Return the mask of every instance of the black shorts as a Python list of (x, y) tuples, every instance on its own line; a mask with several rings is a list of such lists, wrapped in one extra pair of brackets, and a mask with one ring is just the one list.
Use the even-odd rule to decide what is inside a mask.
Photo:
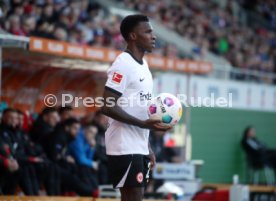
[(108, 155), (108, 168), (110, 177), (114, 188), (131, 187), (145, 187), (146, 183), (149, 181), (150, 169), (150, 159), (148, 156), (144, 155), (135, 154), (131, 154), (129, 155), (117, 155), (119, 156), (112, 155)]

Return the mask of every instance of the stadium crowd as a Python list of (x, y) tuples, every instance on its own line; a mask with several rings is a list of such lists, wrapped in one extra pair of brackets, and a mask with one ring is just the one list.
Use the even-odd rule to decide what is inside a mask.
[(255, 15), (257, 13), (262, 16), (262, 18), (266, 20), (271, 27), (275, 30), (276, 26), (276, 2), (273, 0), (269, 0), (265, 1), (257, 0), (251, 1), (253, 0), (239, 0), (242, 7), (247, 10), (249, 11), (253, 11)]
[[(190, 55), (181, 55), (175, 45), (171, 44), (165, 44), (160, 40), (153, 53), (170, 57), (187, 57), (197, 59), (202, 59), (208, 50), (218, 55), (225, 57), (234, 66), (244, 69), (250, 69), (265, 72), (274, 72), (276, 61), (276, 33), (269, 31), (262, 27), (254, 29), (244, 23), (243, 17), (245, 13), (234, 4), (234, 0), (227, 0), (226, 6), (222, 7), (212, 1), (207, 1), (201, 0), (197, 1), (187, 0), (168, 1), (164, 0), (117, 0), (129, 9), (133, 9), (142, 12), (183, 36), (195, 42), (196, 45)], [(111, 14), (104, 8), (92, 1), (86, 0), (79, 1), (75, 0), (5, 0), (6, 3), (0, 6), (2, 8), (0, 28), (1, 29), (15, 35), (44, 37), (82, 45), (89, 45), (111, 47), (123, 50), (125, 46), (123, 39), (120, 34), (119, 27), (121, 17)], [(266, 3), (255, 1), (255, 7), (265, 15), (274, 16), (275, 5), (272, 0)], [(246, 5), (243, 1), (238, 1), (241, 7)]]
[[(0, 194), (9, 195), (13, 195), (22, 192), (26, 195), (60, 195), (73, 196), (77, 195), (84, 196), (91, 196), (95, 197), (99, 196), (99, 185), (110, 185), (111, 183), (108, 174), (108, 166), (105, 145), (105, 132), (107, 125), (107, 117), (100, 112), (90, 113), (82, 118), (76, 118), (73, 108), (70, 106), (56, 108), (50, 107), (46, 107), (37, 115), (29, 115), (17, 109), (9, 108), (4, 109), (1, 115), (0, 134)], [(164, 133), (157, 132), (150, 135), (150, 141), (158, 162), (180, 162), (179, 155), (179, 149), (174, 147), (171, 140)], [(147, 192), (152, 192), (158, 188), (164, 182), (161, 180), (152, 180), (148, 186)]]
[(69, 106), (57, 108), (44, 108), (37, 118), (34, 120), (21, 111), (13, 108), (8, 108), (3, 111), (0, 127), (0, 193), (10, 195), (15, 194), (18, 185), (25, 195), (38, 195), (40, 189), (44, 189), (48, 195), (65, 195), (72, 192), (83, 196), (98, 196), (98, 184), (109, 184), (107, 169), (107, 160), (105, 152), (104, 134), (107, 123), (105, 116), (98, 112), (89, 117), (80, 121), (74, 117), (73, 109)]
[[(258, 70), (264, 72), (275, 72), (276, 56), (276, 33), (269, 31), (262, 27), (254, 29), (246, 25), (243, 21), (241, 16), (242, 12), (236, 5), (234, 0), (227, 0), (227, 5), (223, 8), (213, 1), (197, 0), (199, 1), (187, 0), (168, 1), (166, 0), (116, 0), (124, 4), (127, 8), (137, 10), (153, 18), (169, 28), (176, 31), (181, 35), (195, 42), (197, 46), (193, 51), (199, 57), (208, 50), (229, 60), (233, 66), (243, 69), (247, 69)], [(265, 3), (261, 2), (256, 2), (258, 7), (268, 7), (269, 3)], [(271, 11), (275, 16), (275, 12)]]
[[(119, 29), (121, 17), (111, 14), (97, 3), (87, 0), (77, 1), (79, 0), (7, 0), (5, 4), (2, 5), (2, 13), (0, 26), (0, 30), (16, 35), (23, 36), (32, 36), (43, 37), (63, 41), (67, 41), (74, 44), (83, 45), (91, 45), (95, 46), (116, 48), (122, 50), (125, 48), (125, 44)], [(178, 56), (178, 51), (174, 45), (162, 43), (158, 43), (154, 53), (156, 54), (174, 57)]]

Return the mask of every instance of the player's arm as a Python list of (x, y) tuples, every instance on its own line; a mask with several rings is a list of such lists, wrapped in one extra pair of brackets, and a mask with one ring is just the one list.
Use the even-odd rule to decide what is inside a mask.
[[(131, 115), (126, 112), (119, 106), (118, 107), (117, 101), (120, 97), (121, 96), (107, 87), (105, 87), (103, 96), (104, 100), (104, 105), (101, 109), (103, 113), (104, 114), (116, 120), (124, 123), (129, 124), (143, 128), (158, 130), (164, 131), (168, 130), (172, 127), (171, 126), (160, 124), (160, 120), (155, 120), (149, 119), (144, 121), (137, 118)], [(112, 108), (110, 102), (110, 101), (112, 101)]]

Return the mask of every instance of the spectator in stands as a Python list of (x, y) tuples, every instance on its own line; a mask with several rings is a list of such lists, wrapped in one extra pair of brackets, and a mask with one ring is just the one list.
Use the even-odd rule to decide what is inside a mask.
[[(165, 133), (162, 131), (151, 131), (150, 136), (149, 134), (149, 139), (151, 146), (152, 150), (155, 154), (156, 160), (156, 162), (162, 162), (166, 161), (164, 142), (164, 138), (163, 138)], [(151, 179), (146, 189), (146, 191), (151, 193), (156, 191), (158, 187), (159, 187), (163, 184), (163, 180), (157, 179)]]
[[(18, 161), (14, 158), (14, 148), (12, 143), (6, 141), (8, 140), (11, 141), (9, 139), (11, 135), (15, 130), (17, 122), (17, 114), (15, 110), (11, 108), (7, 108), (3, 111), (2, 118), (2, 119), (0, 127), (0, 135), (1, 153), (2, 157), (1, 157), (4, 161), (4, 166), (5, 171), (1, 175), (3, 179), (2, 182), (3, 182), (3, 186), (2, 191), (4, 194), (11, 195), (15, 193), (16, 187), (18, 183), (19, 175), (18, 171), (19, 167)], [(7, 140), (4, 139), (7, 138)]]
[[(151, 131), (150, 136), (149, 134), (149, 139), (151, 146), (152, 150), (155, 154), (156, 160), (156, 162), (162, 163), (163, 162), (177, 163), (181, 162), (179, 155), (173, 147), (166, 147), (165, 140), (165, 136), (167, 136), (169, 134), (162, 131)], [(149, 183), (146, 190), (148, 192), (154, 192), (162, 185), (164, 181), (159, 179), (152, 179)]]
[(18, 172), (19, 166), (17, 160), (13, 158), (10, 147), (6, 144), (5, 145), (1, 139), (0, 141), (0, 196), (3, 192), (3, 194), (8, 195), (13, 195), (15, 192), (16, 187), (17, 183), (16, 183), (18, 175), (17, 170)]
[(45, 150), (49, 158), (53, 161), (57, 162), (58, 164), (67, 168), (70, 164), (75, 164), (75, 160), (72, 156), (68, 154), (67, 150), (69, 143), (73, 141), (77, 135), (78, 131), (80, 127), (80, 124), (78, 120), (74, 118), (68, 118), (68, 119), (61, 123), (61, 125), (57, 127), (56, 128), (48, 137), (46, 140), (47, 141), (47, 145), (45, 146)]
[(98, 131), (97, 135), (96, 136), (96, 147), (95, 160), (98, 160), (99, 162), (98, 177), (99, 184), (109, 184), (109, 180), (107, 163), (107, 159), (105, 143), (105, 133), (107, 126), (107, 117), (100, 112), (96, 112), (95, 116), (94, 117), (93, 124), (97, 127)]
[(13, 156), (19, 164), (20, 170), (19, 168), (18, 176), (11, 181), (11, 192), (14, 192), (17, 182), (20, 185), (25, 195), (38, 195), (39, 186), (38, 183), (38, 179), (35, 170), (34, 166), (32, 164), (32, 159), (27, 154), (25, 148), (25, 141), (22, 135), (22, 133), (18, 132), (18, 127), (19, 121), (18, 114), (17, 110), (11, 108), (7, 108), (3, 113), (3, 119), (1, 124), (0, 139), (4, 143), (10, 147)]
[(37, 143), (37, 144), (33, 143), (29, 137), (29, 135), (23, 131), (24, 118), (24, 114), (21, 110), (17, 110), (19, 119), (17, 129), (17, 138), (19, 145), (18, 147), (21, 147), (21, 159), (23, 154), (24, 154), (27, 159), (28, 162), (29, 160), (29, 165), (33, 165), (39, 184), (39, 188), (42, 183), (43, 183), (47, 193), (47, 195), (58, 195), (59, 184), (57, 180), (57, 176), (58, 172), (54, 165), (47, 157), (41, 145)]
[[(4, 10), (5, 18), (1, 23), (1, 27), (11, 33), (16, 35), (29, 36), (37, 36), (64, 41), (68, 41), (72, 43), (83, 45), (89, 45), (111, 47), (123, 50), (125, 46), (124, 41), (120, 34), (119, 27), (121, 19), (120, 16), (110, 14), (97, 3), (88, 1), (89, 0), (76, 1), (57, 0), (53, 1), (37, 1), (34, 3), (33, 1), (15, 2), (11, 2), (10, 10), (6, 5)], [(164, 50), (163, 45), (159, 49), (161, 50), (154, 53), (160, 54), (170, 54), (171, 50)]]
[(243, 137), (241, 143), (242, 146), (245, 151), (248, 155), (253, 161), (254, 164), (259, 164), (257, 165), (261, 166), (268, 163), (266, 155), (266, 146), (256, 138), (256, 135), (255, 130), (253, 127), (249, 126), (244, 130)]
[(67, 41), (68, 37), (67, 30), (64, 26), (58, 25), (56, 25), (54, 29), (54, 31), (53, 35), (54, 39), (61, 41)]
[(62, 127), (64, 122), (68, 119), (71, 118), (75, 117), (74, 116), (73, 109), (72, 107), (68, 105), (69, 106), (61, 106), (58, 108), (58, 112), (60, 120), (58, 124), (56, 125), (55, 130), (59, 130), (59, 127)]
[(24, 35), (24, 33), (21, 27), (20, 19), (19, 16), (15, 15), (11, 15), (10, 17), (9, 15), (8, 21), (6, 25), (6, 29), (11, 33), (15, 35), (25, 36)]
[(32, 33), (33, 36), (48, 38), (53, 39), (54, 37), (52, 33), (54, 29), (54, 25), (48, 21), (43, 19), (42, 19), (37, 22), (36, 28)]
[(152, 147), (153, 152), (155, 153), (157, 163), (158, 162), (162, 162), (166, 161), (165, 150), (164, 141), (164, 137), (165, 133), (162, 131), (152, 131), (149, 138), (150, 143)]
[[(267, 72), (273, 72), (273, 58), (271, 53), (273, 49), (273, 46), (261, 47), (260, 44), (265, 45), (270, 43), (271, 39), (275, 40), (276, 36), (274, 32), (270, 32), (263, 28), (253, 28), (244, 24), (242, 18), (235, 14), (236, 13), (235, 1), (228, 1), (224, 7), (220, 7), (216, 2), (199, 0), (195, 2), (191, 0), (183, 1), (174, 1), (174, 2), (163, 0), (159, 1), (153, 0), (149, 2), (137, 0), (133, 1), (125, 0), (116, 0), (122, 2), (131, 9), (135, 9), (141, 12), (151, 16), (164, 25), (196, 43), (196, 47), (193, 48), (193, 57), (196, 59), (204, 59), (206, 50), (212, 51), (216, 54), (223, 56), (231, 62), (236, 67), (244, 69), (255, 70)], [(256, 1), (256, 5), (266, 5), (263, 7), (273, 7), (274, 1), (265, 2), (261, 1)], [(251, 3), (243, 3), (247, 6), (251, 6), (255, 7), (251, 1), (247, 1)], [(264, 80), (258, 80), (261, 81), (270, 82), (273, 80), (265, 78)], [(248, 55), (252, 49), (254, 53), (249, 56)], [(270, 9), (274, 11), (276, 9)]]
[(55, 131), (49, 135), (45, 149), (47, 155), (53, 162), (57, 164), (57, 167), (59, 171), (59, 176), (60, 182), (59, 182), (64, 189), (60, 189), (63, 191), (74, 191), (80, 195), (85, 196), (97, 196), (98, 191), (94, 189), (82, 182), (78, 176), (77, 167), (74, 158), (68, 152), (68, 147), (70, 143), (74, 140), (77, 135), (80, 128), (80, 122), (74, 118), (69, 118), (63, 122), (60, 126), (56, 127)]
[(34, 123), (30, 134), (32, 140), (36, 143), (42, 144), (43, 148), (46, 146), (46, 140), (50, 133), (52, 133), (55, 127), (59, 121), (59, 117), (58, 112), (56, 108), (55, 108), (48, 107), (44, 108), (38, 118)]
[(268, 165), (273, 167), (276, 168), (276, 150), (272, 149), (270, 149), (262, 142), (256, 137), (256, 133), (254, 127), (250, 126), (248, 126), (244, 131), (242, 141), (241, 139), (241, 144), (252, 164), (256, 167), (261, 167), (264, 165)]
[[(255, 3), (251, 4), (253, 3), (250, 1), (248, 1), (247, 6), (243, 4), (244, 8), (250, 11), (255, 11), (259, 13), (263, 18), (269, 22), (269, 24), (275, 31), (276, 25), (276, 5), (275, 1), (271, 0), (266, 1), (256, 0)], [(256, 14), (255, 12), (254, 14)], [(248, 6), (249, 5), (251, 6)]]
[(6, 20), (6, 16), (8, 11), (8, 6), (7, 2), (3, 1), (1, 1), (0, 4), (0, 30), (1, 34), (3, 32), (5, 32), (4, 29), (5, 26), (4, 25)]
[(169, 44), (167, 44), (164, 49), (164, 56), (174, 59), (177, 59), (179, 54), (178, 55), (178, 50), (175, 45)]
[(92, 124), (88, 124), (83, 127), (79, 132), (76, 138), (69, 146), (69, 153), (71, 153), (76, 161), (79, 167), (78, 170), (78, 174), (81, 179), (86, 185), (91, 186), (91, 189), (97, 189), (98, 187), (98, 181), (97, 174), (98, 166), (98, 162), (94, 160), (95, 151), (96, 143), (96, 137), (97, 131), (98, 133), (97, 127)]
[(22, 31), (25, 36), (29, 36), (35, 31), (36, 25), (36, 19), (33, 17), (30, 16), (23, 18), (22, 27)]
[(61, 123), (68, 119), (73, 117), (74, 116), (73, 112), (73, 108), (70, 106), (61, 106), (60, 108), (59, 106), (58, 112), (60, 117), (60, 121)]

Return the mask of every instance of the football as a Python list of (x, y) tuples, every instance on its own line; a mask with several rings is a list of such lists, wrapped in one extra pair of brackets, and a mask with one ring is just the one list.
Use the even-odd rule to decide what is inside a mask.
[(167, 93), (161, 93), (150, 101), (148, 105), (148, 114), (150, 119), (155, 119), (159, 120), (163, 123), (171, 125), (173, 125), (177, 124), (180, 119), (182, 115), (182, 107), (181, 103), (178, 98), (171, 94)]

